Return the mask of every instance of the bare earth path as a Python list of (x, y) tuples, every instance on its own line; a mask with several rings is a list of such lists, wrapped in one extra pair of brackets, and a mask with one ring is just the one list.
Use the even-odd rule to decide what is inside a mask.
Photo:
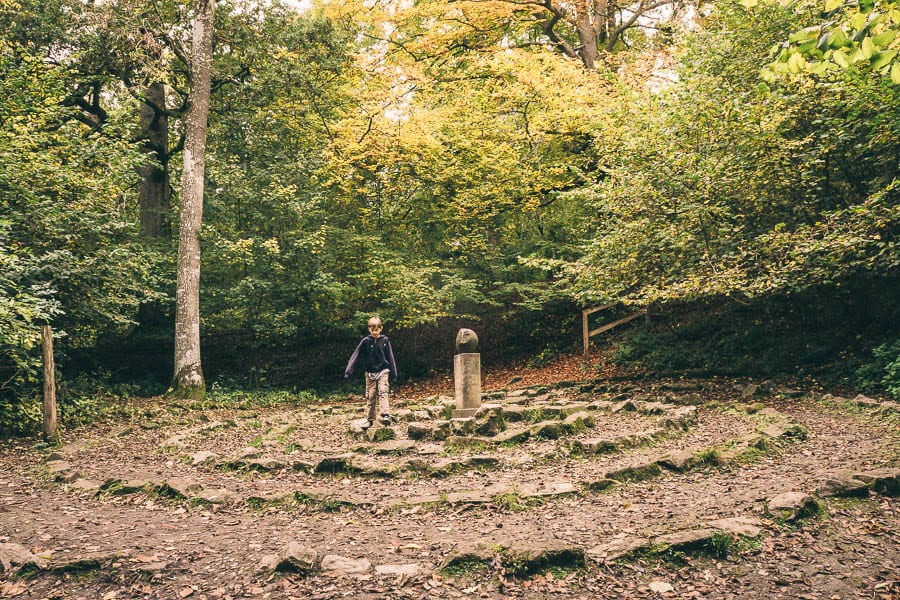
[[(593, 381), (496, 392), (486, 397), (487, 411), (471, 424), (444, 421), (446, 399), (409, 397), (397, 401), (399, 421), (387, 431), (351, 432), (351, 424), (362, 412), (359, 404), (209, 407), (201, 411), (143, 404), (130, 421), (110, 423), (70, 435), (62, 448), (36, 449), (33, 440), (6, 443), (0, 454), (0, 597), (31, 598), (638, 598), (900, 598), (900, 513), (896, 504), (900, 443), (896, 403), (852, 402), (777, 386), (736, 390), (732, 383), (707, 381), (642, 384)], [(774, 507), (784, 491), (811, 496), (783, 513)]]

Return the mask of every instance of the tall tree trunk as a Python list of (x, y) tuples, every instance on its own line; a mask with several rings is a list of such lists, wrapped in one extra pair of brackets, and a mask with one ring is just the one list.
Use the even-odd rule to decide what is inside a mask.
[(215, 0), (195, 0), (196, 15), (193, 26), (192, 53), (190, 70), (191, 84), (186, 121), (186, 133), (182, 182), (182, 203), (180, 227), (176, 295), (175, 340), (175, 369), (173, 385), (176, 394), (184, 396), (202, 396), (206, 391), (201, 367), (199, 294), (200, 290), (200, 232), (202, 221), (207, 123), (210, 101), (212, 46)]
[(580, 43), (579, 45), (578, 54), (587, 69), (595, 70), (597, 68), (598, 48), (598, 42), (594, 24), (589, 13), (585, 12), (579, 14), (577, 19), (576, 30)]
[(165, 108), (165, 85), (161, 83), (153, 83), (144, 92), (150, 104), (142, 103), (140, 107), (140, 121), (141, 133), (144, 140), (141, 150), (152, 162), (141, 166), (138, 170), (141, 177), (139, 189), (140, 227), (142, 237), (149, 239), (167, 238), (170, 233), (169, 206), (170, 200), (170, 192), (168, 162), (168, 117), (154, 107)]

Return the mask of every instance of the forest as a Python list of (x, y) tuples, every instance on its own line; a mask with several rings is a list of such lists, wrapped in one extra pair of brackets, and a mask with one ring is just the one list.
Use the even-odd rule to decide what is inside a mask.
[[(41, 325), (53, 328), (62, 422), (88, 421), (102, 399), (179, 393), (174, 360), (186, 204), (200, 141), (198, 251), (198, 394), (248, 390), (340, 390), (343, 367), (371, 314), (380, 315), (396, 349), (402, 384), (449, 368), (456, 328), (469, 325), (482, 336), (485, 365), (541, 365), (581, 349), (581, 309), (608, 303), (619, 317), (646, 308), (650, 317), (595, 343), (616, 362), (646, 374), (809, 378), (900, 398), (900, 39), (900, 4), (884, 0), (653, 2), (617, 3), (512, 0), (324, 1), (302, 6), (273, 1), (210, 0), (0, 0), (0, 433), (34, 434), (41, 422)], [(214, 4), (203, 138), (192, 137), (191, 114), (204, 90), (197, 66), (197, 16)]]

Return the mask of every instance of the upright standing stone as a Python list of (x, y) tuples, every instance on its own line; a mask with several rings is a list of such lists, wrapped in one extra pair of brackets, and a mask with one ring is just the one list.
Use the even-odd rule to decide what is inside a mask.
[(456, 409), (452, 414), (453, 418), (460, 418), (473, 417), (481, 404), (481, 388), (480, 355), (477, 351), (478, 345), (478, 338), (474, 331), (467, 329), (460, 329), (456, 339), (456, 352), (454, 360), (455, 398)]

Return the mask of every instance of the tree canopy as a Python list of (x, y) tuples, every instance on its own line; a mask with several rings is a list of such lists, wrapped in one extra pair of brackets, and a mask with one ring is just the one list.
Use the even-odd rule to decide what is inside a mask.
[[(374, 311), (400, 331), (430, 326), (452, 317), (533, 324), (556, 309), (610, 301), (642, 306), (723, 298), (745, 303), (827, 287), (851, 286), (863, 275), (896, 280), (898, 264), (898, 8), (894, 2), (836, 3), (723, 2), (697, 7), (677, 2), (581, 3), (484, 1), (397, 3), (326, 2), (301, 12), (278, 2), (224, 1), (216, 6), (203, 201), (200, 330), (225, 354), (234, 339), (281, 348), (348, 335)], [(61, 339), (62, 358), (89, 355), (96, 365), (104, 343), (153, 339), (157, 353), (171, 352), (178, 208), (186, 197), (180, 183), (190, 72), (190, 3), (170, 0), (105, 2), (0, 0), (0, 123), (0, 388), (7, 425), (35, 392), (37, 324), (51, 322)]]

